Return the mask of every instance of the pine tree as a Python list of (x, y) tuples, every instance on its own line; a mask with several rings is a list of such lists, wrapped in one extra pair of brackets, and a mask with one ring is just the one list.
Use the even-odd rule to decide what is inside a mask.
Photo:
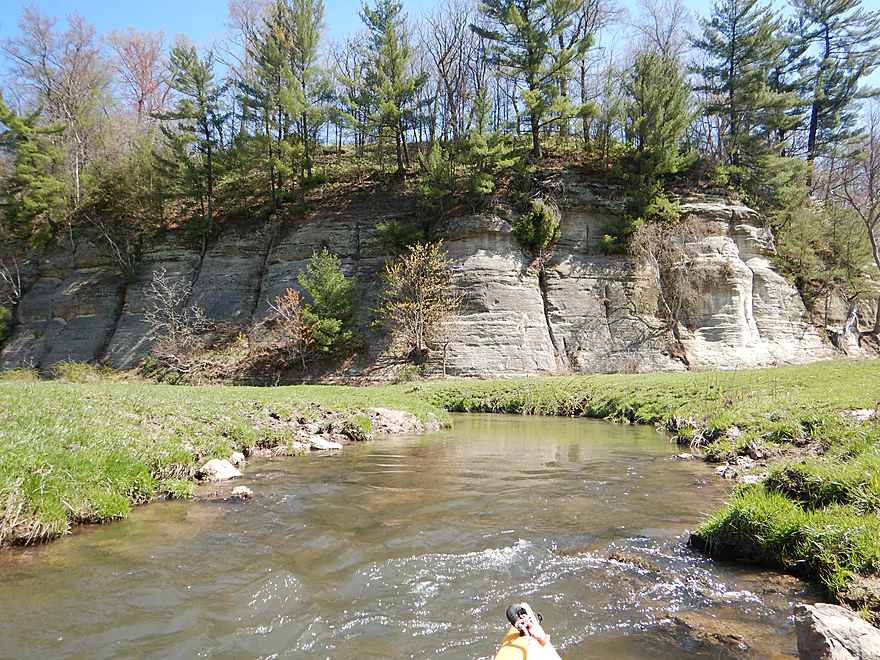
[(625, 84), (626, 100), (626, 132), (628, 141), (634, 150), (635, 172), (635, 216), (640, 219), (651, 218), (672, 223), (678, 219), (678, 212), (665, 196), (663, 189), (666, 177), (679, 171), (690, 157), (682, 151), (681, 141), (694, 116), (690, 107), (690, 88), (686, 81), (681, 63), (673, 56), (665, 57), (658, 52), (642, 51), (636, 55), (634, 68)]
[(683, 68), (678, 60), (670, 57), (664, 57), (658, 52), (643, 51), (636, 55), (633, 71), (625, 86), (627, 96), (626, 109), (627, 125), (626, 129), (628, 140), (634, 146), (638, 176), (653, 180), (661, 180), (668, 175), (678, 172), (688, 158), (682, 153), (681, 142), (693, 116), (690, 100), (690, 88), (685, 78)]
[(548, 124), (593, 110), (591, 105), (573, 106), (564, 92), (564, 80), (574, 59), (582, 54), (592, 45), (592, 36), (588, 33), (567, 42), (564, 37), (582, 3), (575, 0), (481, 0), (480, 8), (491, 25), (490, 29), (477, 26), (471, 27), (478, 35), (492, 42), (491, 55), (498, 65), (516, 79), (523, 79), (527, 87), (521, 92), (526, 108), (523, 114), (528, 117), (532, 144), (531, 152), (534, 159), (542, 158), (541, 131)]
[(318, 131), (326, 119), (321, 104), (329, 96), (329, 83), (325, 73), (318, 63), (321, 31), (323, 25), (324, 7), (322, 0), (291, 0), (290, 11), (291, 33), (293, 37), (290, 54), (290, 66), (294, 84), (286, 91), (291, 95), (288, 104), (296, 118), (295, 126), (299, 143), (301, 147), (300, 174), (311, 178)]
[(338, 257), (325, 248), (319, 253), (315, 252), (305, 270), (301, 272), (298, 279), (299, 283), (311, 296), (311, 301), (304, 305), (302, 313), (302, 322), (310, 328), (310, 337), (316, 349), (325, 354), (333, 353), (338, 356), (356, 347), (358, 339), (354, 331), (354, 305), (356, 294), (354, 281), (345, 277)]
[(781, 24), (768, 5), (758, 6), (758, 0), (718, 0), (713, 4), (711, 20), (702, 19), (703, 36), (693, 44), (705, 52), (710, 61), (698, 70), (704, 80), (696, 89), (710, 93), (712, 99), (705, 111), (722, 118), (722, 155), (725, 162), (735, 168), (753, 168), (771, 145), (771, 136), (798, 122), (789, 112), (798, 100), (792, 95), (775, 91), (770, 84), (771, 73), (778, 65), (786, 43), (777, 36)]
[(490, 131), (490, 115), (492, 107), (487, 87), (483, 86), (477, 93), (473, 103), (473, 113), (471, 126), (465, 135), (461, 158), (471, 171), (470, 186), (473, 191), (480, 194), (489, 194), (494, 190), (496, 175), (503, 170), (513, 166), (516, 161), (510, 142), (510, 136), (498, 131)]
[(10, 155), (12, 162), (10, 175), (0, 189), (0, 206), (3, 210), (10, 230), (24, 237), (37, 246), (42, 246), (51, 238), (55, 225), (66, 217), (71, 194), (70, 186), (57, 178), (56, 173), (63, 172), (64, 155), (49, 136), (57, 136), (64, 129), (59, 126), (42, 127), (38, 125), (39, 112), (21, 118), (7, 106), (0, 93), (0, 124), (6, 128), (0, 135), (0, 150)]
[(222, 90), (214, 81), (213, 56), (209, 51), (205, 58), (200, 58), (194, 45), (180, 43), (171, 48), (169, 66), (170, 72), (169, 85), (178, 95), (177, 104), (172, 111), (159, 116), (164, 122), (161, 129), (166, 139), (168, 151), (160, 160), (166, 175), (176, 184), (176, 194), (189, 207), (194, 201), (199, 211), (192, 226), (202, 238), (202, 251), (206, 248), (208, 235), (213, 229), (215, 190), (218, 179), (222, 154), (222, 125), (225, 118), (220, 105)]
[(831, 153), (847, 139), (853, 136), (858, 117), (859, 82), (876, 69), (880, 60), (880, 10), (868, 11), (863, 8), (860, 0), (791, 0), (795, 11), (795, 48), (802, 54), (801, 69), (803, 73), (800, 83), (802, 95), (808, 103), (809, 121), (807, 128), (807, 158), (811, 162), (817, 157)]
[(291, 162), (294, 158), (292, 140), (292, 124), (289, 89), (295, 85), (287, 54), (292, 37), (290, 33), (289, 8), (284, 0), (278, 0), (271, 8), (262, 28), (254, 33), (248, 45), (248, 52), (254, 63), (255, 74), (251, 81), (240, 81), (241, 98), (248, 122), (253, 130), (242, 139), (242, 146), (246, 159), (262, 170), (268, 185), (268, 195), (273, 208), (278, 208), (287, 181), (294, 171)]
[(369, 119), (379, 135), (386, 131), (393, 134), (395, 142), (397, 171), (404, 172), (404, 163), (409, 161), (406, 143), (406, 130), (414, 119), (414, 100), (419, 89), (425, 84), (427, 77), (422, 73), (414, 75), (410, 73), (411, 51), (410, 41), (406, 28), (402, 4), (394, 0), (378, 0), (374, 9), (362, 4), (361, 17), (368, 29), (366, 85), (372, 99), (371, 106), (376, 110)]

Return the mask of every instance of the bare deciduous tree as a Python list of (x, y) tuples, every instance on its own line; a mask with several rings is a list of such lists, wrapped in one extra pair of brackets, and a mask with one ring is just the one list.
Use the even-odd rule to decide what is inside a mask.
[[(877, 277), (880, 278), (880, 99), (874, 98), (868, 108), (865, 117), (865, 131), (861, 138), (847, 155), (838, 173), (838, 179), (832, 189), (832, 195), (839, 200), (859, 217), (865, 228), (875, 265), (878, 270)], [(878, 303), (873, 332), (880, 333), (880, 297)], [(876, 282), (880, 289), (880, 279)]]
[(651, 268), (656, 276), (660, 314), (664, 319), (675, 341), (681, 346), (681, 327), (692, 324), (692, 317), (702, 298), (702, 289), (706, 276), (694, 270), (695, 258), (687, 249), (687, 243), (696, 237), (706, 235), (707, 227), (695, 220), (687, 220), (669, 228), (653, 223), (643, 225), (633, 236), (630, 246), (631, 253), (645, 261)]
[(305, 370), (306, 364), (306, 358), (310, 348), (315, 342), (312, 331), (314, 325), (306, 321), (303, 314), (304, 309), (300, 295), (295, 289), (288, 288), (283, 296), (276, 296), (274, 304), (269, 302), (269, 307), (276, 314), (272, 330), (279, 338), (281, 343), (281, 349), (293, 358), (299, 358)]
[(170, 91), (162, 79), (163, 55), (165, 48), (165, 36), (163, 31), (139, 31), (130, 26), (126, 31), (111, 30), (105, 38), (114, 52), (113, 66), (122, 81), (125, 94), (133, 105), (138, 123), (146, 116), (167, 111), (166, 105)]
[(13, 259), (11, 265), (7, 264), (4, 260), (0, 259), (0, 293), (2, 293), (2, 302), (5, 302), (12, 306), (16, 305), (23, 295), (22, 280), (19, 266), (17, 261)]
[(187, 304), (192, 287), (185, 281), (168, 277), (167, 271), (163, 269), (154, 273), (147, 294), (150, 304), (144, 313), (144, 318), (150, 327), (148, 336), (155, 340), (150, 353), (164, 366), (183, 373), (192, 371), (198, 362), (197, 354), (201, 346), (201, 337), (211, 326), (200, 307)]
[(14, 83), (20, 96), (25, 98), (32, 109), (43, 108), (48, 120), (61, 123), (65, 128), (63, 138), (77, 204), (82, 199), (82, 171), (94, 157), (99, 147), (99, 139), (104, 127), (104, 114), (110, 81), (109, 70), (97, 44), (95, 28), (76, 11), (67, 17), (68, 27), (62, 34), (55, 29), (56, 19), (43, 16), (35, 5), (27, 5), (19, 24), (19, 36), (2, 41), (2, 50), (6, 53)]
[(443, 140), (459, 140), (462, 130), (466, 102), (472, 95), (469, 86), (469, 65), (478, 39), (470, 27), (476, 17), (474, 4), (468, 0), (453, 0), (449, 3), (440, 5), (436, 9), (425, 16), (421, 32), (421, 43), (430, 55), (436, 77), (434, 88), (433, 111)]

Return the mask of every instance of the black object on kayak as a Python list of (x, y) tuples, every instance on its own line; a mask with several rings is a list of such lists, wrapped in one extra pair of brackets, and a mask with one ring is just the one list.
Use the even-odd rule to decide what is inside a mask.
[[(527, 610), (518, 604), (516, 604), (511, 606), (507, 609), (506, 616), (511, 625), (515, 625), (520, 618), (528, 615)], [(540, 624), (543, 620), (543, 616), (539, 613), (535, 613), (535, 617)]]

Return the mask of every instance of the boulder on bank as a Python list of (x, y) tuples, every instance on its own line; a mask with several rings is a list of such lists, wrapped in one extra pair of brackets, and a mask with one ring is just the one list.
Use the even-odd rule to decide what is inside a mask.
[(199, 469), (200, 478), (207, 481), (222, 481), (243, 476), (241, 472), (228, 461), (224, 459), (211, 459)]
[(853, 611), (840, 606), (823, 603), (812, 605), (798, 604), (795, 609), (798, 653), (800, 660), (880, 660), (880, 630), (862, 619)]

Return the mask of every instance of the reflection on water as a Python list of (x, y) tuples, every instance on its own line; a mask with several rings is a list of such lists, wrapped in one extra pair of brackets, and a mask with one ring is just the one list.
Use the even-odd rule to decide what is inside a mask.
[(684, 549), (683, 533), (727, 496), (729, 487), (713, 478), (704, 464), (669, 460), (677, 449), (652, 429), (626, 427), (585, 420), (474, 415), (456, 417), (454, 430), (426, 436), (389, 438), (345, 448), (345, 452), (252, 464), (245, 479), (257, 496), (250, 501), (156, 503), (136, 510), (126, 522), (88, 528), (49, 546), (11, 551), (0, 556), (0, 657), (129, 658), (431, 658), (491, 658), (505, 628), (504, 611), (509, 603), (527, 599), (542, 613), (564, 658), (779, 658), (796, 656), (789, 615), (792, 601), (806, 597), (793, 582), (741, 568), (719, 566)]

